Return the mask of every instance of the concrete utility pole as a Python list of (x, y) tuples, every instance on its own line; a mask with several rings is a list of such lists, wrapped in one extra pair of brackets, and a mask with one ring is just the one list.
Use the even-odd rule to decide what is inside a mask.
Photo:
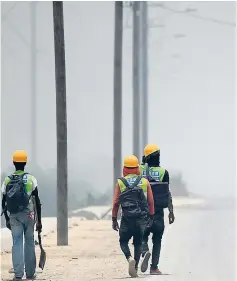
[(142, 3), (138, 1), (134, 1), (133, 4), (133, 154), (137, 156), (140, 161), (141, 157), (141, 141), (140, 118), (140, 111), (141, 113), (140, 107), (141, 109), (140, 102), (140, 81), (139, 83), (140, 77), (140, 57), (141, 59), (140, 52), (140, 3)]
[(31, 95), (32, 99), (31, 110), (32, 110), (31, 117), (31, 133), (32, 147), (31, 145), (32, 151), (32, 164), (35, 166), (37, 163), (37, 46), (37, 38), (36, 17), (36, 8), (37, 2), (33, 0), (30, 4), (31, 8), (31, 14), (30, 12), (31, 18), (30, 22), (31, 30)]
[(59, 246), (64, 245), (68, 245), (68, 185), (67, 152), (67, 122), (66, 99), (66, 84), (65, 55), (64, 34), (63, 1), (53, 1), (53, 9), (54, 31), (55, 62), (55, 70), (56, 92), (56, 111), (57, 133), (57, 245)]
[(122, 60), (123, 38), (123, 1), (115, 1), (115, 16), (114, 39), (114, 123), (113, 127), (114, 135), (114, 156), (113, 163), (114, 161), (113, 184), (113, 190), (117, 179), (121, 176), (121, 169), (122, 163), (121, 165), (122, 155)]
[(141, 40), (141, 50), (140, 54), (141, 58), (140, 70), (141, 94), (141, 117), (142, 115), (141, 121), (142, 127), (141, 125), (142, 130), (141, 135), (141, 146), (142, 144), (141, 151), (142, 151), (147, 144), (148, 142), (148, 3), (145, 1), (141, 1), (140, 4), (140, 23), (141, 29), (140, 27), (141, 36), (140, 34)]

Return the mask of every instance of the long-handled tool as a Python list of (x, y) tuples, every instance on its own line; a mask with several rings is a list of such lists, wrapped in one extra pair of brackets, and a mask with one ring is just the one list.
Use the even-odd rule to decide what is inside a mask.
[[(38, 230), (38, 239), (40, 250), (41, 250), (39, 264), (39, 269), (40, 267), (43, 271), (46, 261), (46, 253), (44, 249), (43, 248), (42, 243), (41, 234)], [(34, 202), (34, 206), (36, 218), (36, 222), (38, 222), (38, 217), (36, 205), (35, 200), (35, 198), (33, 198)]]
[(42, 244), (41, 235), (39, 231), (38, 234), (38, 240), (41, 252), (40, 254), (39, 267), (40, 268), (43, 270), (46, 262), (46, 253), (42, 246)]

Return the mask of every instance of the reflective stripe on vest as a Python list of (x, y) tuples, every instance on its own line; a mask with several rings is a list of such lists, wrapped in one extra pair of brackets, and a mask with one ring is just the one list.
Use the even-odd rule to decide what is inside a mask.
[[(165, 173), (165, 169), (162, 167), (149, 167), (149, 176), (153, 178), (153, 179), (157, 181), (161, 181), (162, 183)], [(146, 166), (144, 165), (140, 165), (140, 169), (141, 175), (145, 177), (146, 175)]]
[[(147, 198), (147, 180), (144, 178), (142, 178), (140, 182), (139, 182), (137, 186), (139, 186), (143, 191), (146, 198)], [(132, 185), (135, 181), (138, 176), (133, 174), (129, 175), (128, 175), (124, 177), (127, 181), (129, 185)], [(125, 192), (126, 187), (123, 182), (119, 179), (118, 178), (118, 183), (120, 190), (121, 194), (124, 190)]]

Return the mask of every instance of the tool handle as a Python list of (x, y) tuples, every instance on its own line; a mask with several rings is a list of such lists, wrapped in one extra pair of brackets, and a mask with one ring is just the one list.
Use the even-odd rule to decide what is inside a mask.
[(42, 247), (42, 241), (40, 232), (38, 232), (38, 242), (41, 249)]

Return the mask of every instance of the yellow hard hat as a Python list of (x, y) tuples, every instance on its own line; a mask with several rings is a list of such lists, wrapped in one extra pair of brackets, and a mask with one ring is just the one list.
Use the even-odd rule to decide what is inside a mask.
[(133, 155), (130, 155), (124, 158), (124, 167), (131, 168), (137, 168), (139, 166), (139, 162), (137, 157)]
[(14, 152), (13, 157), (13, 162), (16, 162), (23, 163), (27, 162), (27, 155), (25, 151), (23, 150), (18, 150)]
[(145, 157), (146, 157), (155, 152), (160, 151), (160, 149), (157, 145), (153, 144), (148, 144), (144, 149), (144, 153)]

